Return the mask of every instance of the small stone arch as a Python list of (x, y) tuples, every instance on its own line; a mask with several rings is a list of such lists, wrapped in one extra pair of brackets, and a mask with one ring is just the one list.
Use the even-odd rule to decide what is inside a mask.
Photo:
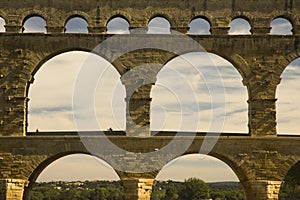
[(232, 16), (232, 17), (231, 21), (235, 19), (240, 18), (246, 20), (250, 25), (252, 29), (253, 25), (254, 18), (251, 14), (242, 12), (235, 12)]
[(129, 25), (130, 27), (131, 23), (131, 18), (130, 14), (129, 16), (127, 12), (117, 11), (115, 12), (114, 12), (109, 16), (108, 17), (104, 22), (104, 26), (106, 27), (109, 22), (115, 18), (119, 17), (125, 20)]
[(45, 28), (47, 33), (47, 18), (43, 17), (48, 15), (43, 15), (37, 12), (34, 13), (31, 13), (25, 16), (22, 21), (22, 31), (23, 33), (25, 29), (24, 27), (24, 23), (25, 25), (26, 21), (33, 17), (37, 17), (43, 19), (45, 22)]
[[(271, 20), (270, 25), (271, 31), (270, 29), (270, 34), (273, 35), (293, 35), (294, 33), (294, 21), (292, 17), (287, 15), (279, 15), (277, 16), (276, 16)], [(286, 27), (286, 28), (290, 28), (290, 30), (283, 30), (287, 32), (282, 32), (275, 29), (275, 32), (272, 31), (274, 31), (273, 28), (274, 28), (272, 24), (277, 21), (280, 20), (284, 21), (284, 23), (290, 23), (285, 25), (287, 26), (291, 26), (290, 27)]]
[(243, 22), (244, 24), (245, 22), (244, 26), (248, 25), (246, 24), (247, 22), (249, 26), (248, 33), (245, 29), (245, 32), (239, 33), (236, 34), (240, 35), (238, 34), (247, 35), (251, 35), (252, 33), (252, 24), (251, 20), (247, 17), (243, 15), (237, 15), (239, 16), (235, 16), (234, 19), (233, 17), (229, 25), (230, 28), (229, 33), (230, 34), (234, 34), (236, 33), (231, 33), (232, 29), (231, 31), (232, 26), (231, 26), (233, 21), (234, 23), (237, 20), (242, 20)]
[(90, 17), (91, 16), (87, 15), (89, 14), (81, 11), (72, 11), (74, 12), (66, 13), (63, 17), (65, 18), (64, 25), (65, 26), (67, 22), (71, 19), (75, 17), (78, 17), (84, 19), (87, 23), (88, 25), (92, 24)]
[(86, 26), (87, 30), (87, 34), (88, 32), (89, 23), (87, 19), (87, 18), (82, 15), (78, 14), (74, 14), (74, 15), (69, 16), (65, 22), (64, 25), (64, 31), (66, 32), (67, 31), (67, 27), (66, 27), (69, 21), (73, 19), (78, 18), (86, 22), (87, 24), (87, 28)]
[[(109, 18), (106, 23), (106, 30), (109, 31), (108, 28), (109, 23), (113, 21), (112, 20), (118, 19), (119, 18), (123, 20), (128, 23), (128, 30), (126, 30), (127, 31), (130, 33), (130, 21), (128, 20), (129, 19), (124, 16), (125, 15), (118, 14), (116, 15), (115, 15)], [(124, 31), (125, 31), (125, 30), (122, 30)]]
[[(93, 155), (88, 152), (82, 151), (64, 151), (66, 152), (61, 152), (54, 155), (50, 155), (45, 159), (39, 162), (35, 163), (36, 166), (34, 166), (33, 170), (29, 176), (28, 179), (29, 182), (27, 187), (24, 188), (23, 199), (25, 200), (29, 200), (30, 198), (32, 188), (36, 180), (43, 170), (55, 161), (63, 157), (70, 155), (79, 154), (83, 154), (93, 156)], [(99, 158), (102, 160), (111, 166), (104, 158)], [(114, 170), (117, 176), (120, 177), (116, 170)]]
[(161, 18), (163, 18), (169, 22), (170, 28), (170, 29), (172, 28), (174, 23), (173, 23), (171, 19), (172, 19), (171, 16), (168, 15), (164, 13), (158, 13), (151, 15), (151, 16), (147, 22), (147, 27), (149, 24), (149, 22), (152, 22), (150, 21), (158, 17)]
[[(190, 35), (191, 27), (191, 23), (195, 20), (203, 20), (204, 24), (205, 22), (209, 24), (208, 30), (206, 30), (204, 34), (211, 34), (211, 30), (210, 32), (211, 26), (211, 21), (206, 16), (200, 15), (198, 16), (197, 16), (191, 19), (191, 20), (189, 24), (189, 33)], [(196, 35), (198, 34), (196, 33), (195, 33)]]

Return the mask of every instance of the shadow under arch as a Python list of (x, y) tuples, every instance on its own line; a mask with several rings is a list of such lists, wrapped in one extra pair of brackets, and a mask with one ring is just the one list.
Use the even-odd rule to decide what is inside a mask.
[[(225, 102), (228, 108), (227, 112), (226, 117), (233, 117), (227, 119), (235, 119), (233, 123), (240, 124), (235, 127), (233, 132), (229, 130), (229, 123), (225, 127), (226, 132), (231, 133), (235, 133), (248, 134), (248, 125), (247, 127), (248, 119), (248, 109), (247, 100), (248, 94), (247, 89), (244, 85), (245, 73), (241, 70), (244, 69), (235, 66), (241, 66), (241, 64), (245, 64), (244, 60), (238, 55), (233, 55), (231, 59), (227, 59), (226, 60), (227, 56), (222, 56), (218, 53), (206, 52), (192, 52), (186, 53), (186, 52), (180, 55), (173, 55), (159, 70), (156, 75), (157, 81), (159, 76), (167, 66), (171, 67), (178, 66), (175, 70), (181, 70), (179, 66), (183, 66), (182, 61), (186, 62), (185, 67), (189, 65), (192, 68), (196, 69), (195, 72), (199, 77), (207, 75), (210, 73), (204, 72), (202, 75), (201, 71), (209, 67), (199, 67), (197, 63), (202, 63), (214, 65), (220, 73), (220, 78), (225, 80), (225, 90), (226, 96), (230, 96)], [(161, 96), (152, 96), (154, 90), (154, 93), (157, 93), (158, 89), (156, 89), (157, 85), (155, 85), (151, 90), (152, 103), (151, 106), (160, 106), (165, 104), (158, 103), (157, 99), (165, 99)], [(157, 114), (153, 117), (153, 112), (158, 112), (162, 111), (165, 116), (166, 110), (155, 111), (151, 110), (150, 120), (157, 119), (158, 115)], [(152, 131), (156, 132), (158, 125), (150, 127)], [(178, 79), (173, 79), (172, 85), (176, 84), (180, 82)], [(187, 72), (182, 71), (183, 73), (187, 73), (193, 69), (182, 68)], [(162, 127), (166, 121), (161, 120), (159, 127)], [(240, 93), (234, 97), (229, 95), (236, 93), (234, 92)], [(185, 80), (190, 81), (189, 77), (184, 77)], [(234, 101), (232, 99), (238, 96), (238, 100)], [(166, 86), (166, 82), (162, 82), (164, 88)], [(165, 72), (163, 76), (168, 77)], [(244, 119), (242, 123), (241, 123), (240, 119)], [(237, 65), (232, 63), (240, 63)], [(230, 74), (228, 70), (232, 70)], [(241, 105), (237, 107), (233, 105)], [(182, 107), (182, 102), (179, 102)], [(183, 106), (186, 104), (183, 101)], [(198, 131), (196, 130), (188, 130), (191, 131)], [(236, 80), (241, 79), (240, 82)], [(231, 62), (232, 59), (235, 62)], [(205, 111), (208, 108), (204, 108)], [(173, 130), (167, 130), (170, 131), (175, 131)], [(243, 105), (241, 104), (243, 101)], [(244, 124), (244, 126), (240, 125)]]
[[(244, 172), (240, 169), (238, 165), (234, 163), (231, 159), (223, 155), (218, 154), (214, 152), (211, 152), (207, 155), (199, 154), (199, 152), (189, 152), (168, 162), (158, 173), (155, 179), (158, 181), (162, 180), (165, 181), (169, 180), (176, 181), (181, 181), (185, 180), (189, 178), (196, 178), (204, 180), (206, 182), (218, 182), (223, 181), (225, 182), (230, 181), (238, 182), (240, 187), (242, 188), (245, 195), (245, 189), (241, 183), (242, 182), (247, 179)], [(170, 176), (174, 176), (171, 179)], [(177, 172), (180, 171), (180, 174)]]
[[(38, 177), (45, 169), (47, 167), (53, 163), (61, 158), (71, 155), (81, 154), (86, 155), (93, 157), (95, 157), (93, 155), (88, 152), (82, 151), (65, 151), (67, 152), (62, 152), (55, 155), (50, 156), (45, 160), (38, 165), (33, 171), (29, 177), (28, 180), (29, 181), (28, 186), (24, 188), (23, 196), (23, 200), (30, 200), (31, 192), (32, 188)], [(97, 156), (97, 159), (99, 159), (107, 165), (109, 165), (114, 172), (115, 172), (115, 176), (116, 176), (120, 179), (119, 175), (118, 175), (117, 171), (115, 171), (111, 165), (102, 158), (98, 158)]]

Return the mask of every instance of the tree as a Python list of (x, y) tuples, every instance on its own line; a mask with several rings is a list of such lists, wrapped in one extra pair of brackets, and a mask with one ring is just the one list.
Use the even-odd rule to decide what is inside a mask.
[(300, 162), (298, 162), (290, 169), (285, 177), (284, 182), (284, 183), (281, 188), (279, 195), (280, 199), (295, 200), (300, 199)]
[(176, 187), (172, 184), (166, 189), (165, 197), (161, 199), (164, 200), (177, 200), (179, 197), (178, 191)]
[(209, 191), (210, 191), (208, 185), (202, 180), (195, 178), (190, 178), (186, 180), (185, 181), (179, 194), (179, 199), (182, 200), (198, 200), (203, 199), (201, 200), (208, 199), (210, 198)]

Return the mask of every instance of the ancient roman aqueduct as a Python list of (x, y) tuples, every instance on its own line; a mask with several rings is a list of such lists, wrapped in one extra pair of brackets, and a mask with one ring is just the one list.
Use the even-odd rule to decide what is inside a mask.
[[(42, 170), (58, 158), (75, 153), (83, 153), (90, 154), (82, 143), (80, 137), (75, 135), (45, 136), (27, 136), (27, 113), (28, 89), (35, 73), (47, 60), (61, 53), (74, 50), (90, 51), (98, 44), (110, 36), (106, 31), (107, 22), (116, 16), (125, 18), (129, 23), (131, 28), (147, 27), (148, 21), (157, 15), (168, 19), (173, 30), (186, 34), (191, 20), (199, 16), (209, 21), (211, 28), (211, 35), (191, 35), (187, 36), (198, 42), (208, 51), (216, 54), (231, 62), (239, 72), (248, 91), (248, 116), (249, 136), (221, 136), (209, 155), (220, 159), (231, 167), (241, 182), (248, 200), (266, 200), (277, 199), (280, 186), (287, 172), (300, 158), (300, 137), (277, 137), (276, 126), (276, 88), (280, 81), (280, 76), (288, 64), (299, 56), (300, 22), (300, 2), (295, 0), (189, 0), (148, 1), (138, 0), (73, 0), (69, 1), (55, 0), (1, 0), (0, 5), (0, 15), (5, 21), (6, 32), (0, 34), (0, 87), (1, 91), (0, 106), (0, 199), (28, 199), (32, 185)], [(132, 137), (134, 130), (128, 122), (126, 136), (108, 136), (109, 141), (130, 152), (145, 153), (160, 149), (173, 140), (182, 143), (188, 141), (189, 137), (158, 136), (147, 138)], [(141, 173), (141, 172), (116, 170), (124, 186), (127, 200), (141, 199), (149, 199), (153, 182), (159, 170)], [(113, 63), (120, 75), (142, 62), (144, 57), (150, 58), (153, 62), (163, 64), (176, 56), (172, 53), (153, 49), (148, 49), (140, 51), (129, 52)], [(129, 112), (134, 122), (145, 126), (149, 125), (150, 94), (151, 84), (144, 86), (132, 95)], [(180, 155), (163, 155), (159, 157), (131, 157), (132, 154), (114, 155), (108, 152), (101, 158), (117, 169), (121, 166), (134, 166), (140, 159), (144, 160), (139, 168), (146, 168), (155, 162), (164, 164)], [(44, 18), (47, 23), (47, 33), (22, 33), (23, 22), (29, 17), (38, 15)], [(270, 35), (270, 22), (277, 17), (287, 18), (293, 26), (293, 35), (287, 36)], [(75, 16), (79, 16), (87, 20), (89, 34), (64, 34), (66, 20)], [(227, 35), (231, 20), (238, 17), (245, 19), (251, 24), (251, 35)], [(196, 136), (188, 147), (181, 155), (198, 153), (205, 136)], [(115, 156), (119, 158), (116, 162), (109, 162), (109, 156)]]

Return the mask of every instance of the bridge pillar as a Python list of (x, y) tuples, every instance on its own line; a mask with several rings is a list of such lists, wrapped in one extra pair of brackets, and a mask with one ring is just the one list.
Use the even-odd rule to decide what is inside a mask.
[(244, 189), (246, 198), (248, 200), (278, 200), (278, 196), (280, 188), (282, 182), (280, 181), (259, 180), (253, 180), (255, 181), (249, 181), (243, 182), (241, 183)]
[(253, 136), (276, 136), (276, 114), (275, 105), (276, 99), (250, 99), (249, 101), (248, 99), (249, 107), (249, 125), (250, 135)]
[[(150, 96), (152, 84), (146, 84), (136, 89), (136, 91), (130, 96), (126, 97), (126, 107), (127, 105), (126, 112), (126, 134), (130, 136), (149, 136), (150, 134), (150, 112), (151, 100)], [(129, 93), (127, 89), (127, 94), (131, 94)], [(127, 85), (126, 88), (128, 88), (129, 87)], [(129, 86), (130, 89), (132, 87), (130, 86)]]
[(255, 18), (255, 19), (252, 25), (251, 31), (253, 35), (266, 35), (270, 34), (271, 26), (270, 28), (271, 19), (269, 18)]
[(125, 179), (121, 180), (122, 184), (124, 188), (125, 198), (125, 200), (150, 200), (152, 189), (152, 187), (155, 181), (154, 179), (143, 179), (137, 178), (139, 179)]
[(28, 182), (27, 180), (17, 179), (3, 179), (1, 180), (0, 181), (0, 199), (13, 200), (21, 200), (23, 199), (24, 187), (27, 186)]

